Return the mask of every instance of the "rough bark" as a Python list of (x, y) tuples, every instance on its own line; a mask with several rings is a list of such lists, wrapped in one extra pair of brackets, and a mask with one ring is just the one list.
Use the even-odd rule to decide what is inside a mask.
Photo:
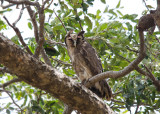
[(74, 109), (84, 114), (110, 114), (114, 113), (110, 107), (108, 106), (98, 97), (85, 87), (78, 83), (77, 83), (70, 78), (66, 76), (50, 66), (36, 59), (31, 55), (30, 55), (23, 50), (11, 41), (5, 37), (1, 34), (0, 35), (0, 64), (2, 64), (15, 74), (22, 80), (27, 83), (33, 86), (45, 91), (50, 94), (62, 101)]

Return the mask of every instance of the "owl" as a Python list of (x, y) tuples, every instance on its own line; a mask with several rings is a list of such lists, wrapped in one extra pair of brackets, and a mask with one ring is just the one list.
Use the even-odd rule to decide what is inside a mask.
[[(72, 34), (73, 31), (69, 31), (66, 36), (65, 39), (65, 43), (67, 47), (68, 54), (70, 57), (72, 64), (73, 67), (76, 73), (80, 80), (81, 80), (82, 84), (90, 78), (100, 73), (102, 73), (103, 70), (101, 62), (95, 50), (84, 38), (84, 31), (82, 31), (77, 34)], [(112, 92), (111, 89), (107, 83), (106, 80), (102, 80), (98, 82), (97, 82), (91, 87), (89, 89), (96, 94), (101, 98), (105, 98), (108, 100), (110, 100), (112, 96)]]

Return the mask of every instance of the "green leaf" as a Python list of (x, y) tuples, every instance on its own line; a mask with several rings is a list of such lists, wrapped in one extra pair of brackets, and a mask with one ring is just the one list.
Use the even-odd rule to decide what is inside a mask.
[(7, 114), (10, 114), (10, 110), (8, 108), (6, 111)]
[(114, 9), (111, 9), (107, 12), (111, 13), (111, 14), (116, 16), (117, 18), (117, 14), (114, 12)]
[(99, 31), (100, 30), (101, 31), (105, 30), (108, 26), (108, 24), (107, 23), (103, 23), (100, 27)]
[(132, 20), (130, 21), (136, 22), (136, 17), (139, 15), (135, 14), (133, 14), (131, 15), (127, 14), (125, 15), (121, 18), (125, 19)]
[(49, 9), (45, 9), (45, 11), (49, 13), (53, 13), (53, 10)]
[(28, 107), (27, 108), (27, 112), (26, 110), (27, 113), (25, 114), (32, 114), (32, 108)]
[(83, 1), (84, 0), (79, 0), (80, 5)]
[(15, 36), (11, 38), (11, 41), (18, 45), (20, 45), (19, 40), (20, 39), (16, 36)]
[(93, 19), (97, 18), (96, 17), (94, 14), (88, 13), (88, 17), (89, 16)]
[(149, 5), (146, 6), (151, 9), (151, 8), (155, 8), (153, 6)]
[(156, 107), (160, 107), (160, 98), (159, 98), (156, 104)]
[(0, 19), (0, 30), (5, 29), (6, 29), (6, 26), (4, 22)]
[(12, 11), (12, 9), (8, 8), (9, 9), (0, 11), (0, 14), (2, 14), (6, 12)]
[(83, 11), (87, 13), (87, 10), (89, 6), (85, 3), (84, 2), (80, 5), (82, 5)]
[(104, 13), (107, 13), (108, 11), (108, 6), (107, 6), (104, 11)]
[(10, 110), (14, 110), (14, 108), (13, 107), (9, 107)]
[(102, 3), (106, 4), (106, 1), (105, 0), (101, 0)]
[(119, 0), (118, 4), (117, 4), (116, 8), (119, 8), (120, 6), (121, 0)]
[(123, 15), (118, 9), (117, 11), (122, 17)]
[(63, 28), (64, 27), (60, 24), (59, 24), (55, 26), (54, 25), (53, 30), (59, 30)]
[(85, 16), (84, 19), (86, 23), (87, 24), (89, 29), (92, 29), (92, 23), (88, 16)]
[(45, 114), (44, 110), (39, 106), (32, 106), (32, 110), (38, 112), (42, 113), (40, 114)]
[(28, 99), (27, 95), (23, 98), (25, 98), (23, 104), (21, 105), (22, 107), (25, 106)]
[(31, 22), (28, 22), (28, 26), (32, 31), (32, 26)]

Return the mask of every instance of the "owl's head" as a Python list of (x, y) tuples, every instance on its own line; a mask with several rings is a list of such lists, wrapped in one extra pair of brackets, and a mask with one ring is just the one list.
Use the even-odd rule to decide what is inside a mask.
[(85, 31), (82, 31), (77, 34), (72, 34), (73, 30), (72, 30), (68, 32), (65, 38), (65, 43), (68, 48), (68, 46), (72, 47), (76, 47), (84, 41), (84, 36), (83, 35)]

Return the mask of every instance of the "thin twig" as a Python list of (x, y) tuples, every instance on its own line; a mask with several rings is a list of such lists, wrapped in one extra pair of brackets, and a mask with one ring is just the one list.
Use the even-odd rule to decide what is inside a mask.
[[(156, 80), (156, 78), (151, 74), (153, 73), (148, 73), (144, 71), (140, 68), (138, 66), (134, 69), (137, 71), (141, 74), (142, 74), (150, 78), (153, 82), (153, 83), (156, 87), (159, 92), (160, 90), (160, 81)], [(150, 72), (150, 71), (149, 70), (149, 72)]]
[(118, 103), (125, 104), (125, 102), (113, 99), (110, 100), (113, 102), (117, 102)]
[(156, 35), (155, 37), (159, 44), (160, 44), (160, 41), (157, 37)]
[(44, 11), (45, 8), (44, 7), (46, 3), (50, 1), (51, 0), (46, 0), (44, 1), (43, 2), (41, 7)]
[(132, 49), (129, 48), (129, 46), (126, 46), (126, 50), (127, 49), (130, 51), (137, 53), (139, 53), (139, 51)]
[(18, 18), (12, 25), (15, 27), (15, 26), (20, 19), (21, 19), (23, 12), (24, 8), (22, 8), (20, 12), (20, 14)]
[(45, 41), (49, 44), (52, 45), (60, 45), (66, 48), (66, 45), (61, 42), (57, 42), (52, 40), (49, 38)]
[(53, 60), (59, 63), (60, 64), (62, 64), (68, 66), (72, 66), (72, 64), (65, 62), (54, 58), (50, 58)]
[(143, 0), (144, 3), (148, 11), (150, 11), (149, 8), (148, 8), (146, 3), (145, 0)]
[(63, 23), (54, 10), (53, 8), (53, 11), (56, 16), (59, 20), (64, 28), (67, 34), (67, 29), (66, 29), (64, 24)]
[(50, 6), (53, 2), (53, 0), (51, 0), (51, 1), (45, 9), (44, 7), (44, 10), (49, 8)]
[(119, 94), (123, 92), (124, 91), (120, 91), (112, 94), (113, 96), (113, 98), (117, 96)]
[(2, 5), (1, 7), (4, 9), (11, 7), (15, 5), (17, 5), (12, 3), (4, 6)]
[(82, 28), (81, 20), (79, 18), (79, 23), (82, 30), (83, 32), (83, 26)]
[(0, 85), (1, 88), (5, 88), (5, 87), (10, 85), (11, 84), (16, 82), (20, 82), (21, 80), (19, 78), (15, 78), (5, 83)]
[(22, 36), (21, 33), (18, 28), (10, 24), (10, 23), (6, 17), (4, 16), (3, 16), (6, 21), (11, 28), (12, 26), (12, 28), (15, 32), (17, 36), (18, 36), (20, 41), (25, 48), (26, 48), (27, 52), (31, 55), (33, 55), (31, 51), (24, 41)]
[(0, 67), (0, 74), (9, 73), (9, 74), (13, 74), (8, 68), (4, 67)]
[[(21, 108), (14, 100), (8, 91), (5, 91), (11, 99), (14, 104), (20, 109), (21, 113), (22, 114), (23, 114), (23, 110)], [(5, 89), (4, 88), (4, 90), (5, 90)]]
[(138, 104), (135, 112), (135, 114), (139, 113), (138, 112), (139, 106)]

